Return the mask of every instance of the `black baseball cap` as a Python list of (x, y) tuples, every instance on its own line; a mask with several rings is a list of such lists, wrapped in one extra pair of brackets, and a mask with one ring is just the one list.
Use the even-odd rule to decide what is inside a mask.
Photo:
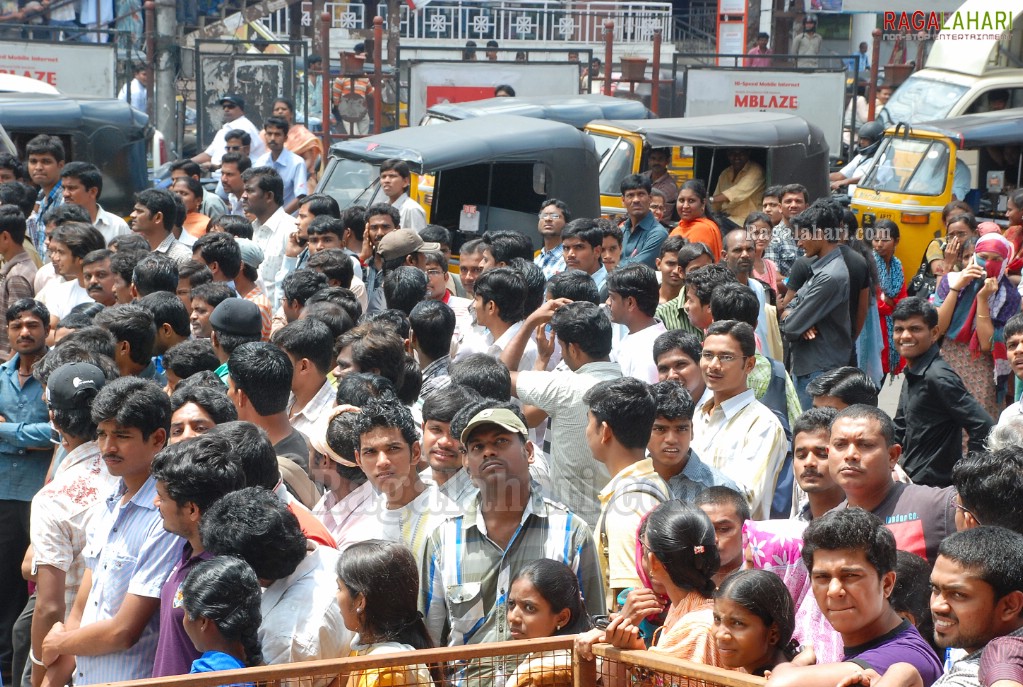
[(66, 410), (83, 409), (88, 408), (88, 404), (105, 385), (106, 379), (101, 369), (92, 364), (83, 362), (77, 362), (63, 365), (53, 372), (47, 380), (47, 401), (49, 406), (54, 409)]
[(262, 317), (258, 306), (253, 302), (236, 297), (226, 299), (216, 306), (209, 318), (210, 325), (215, 330), (222, 333), (240, 336), (260, 336), (262, 332)]

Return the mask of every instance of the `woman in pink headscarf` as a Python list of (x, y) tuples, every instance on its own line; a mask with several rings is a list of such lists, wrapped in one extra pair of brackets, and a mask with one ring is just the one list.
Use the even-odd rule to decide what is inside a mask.
[(1013, 254), (1013, 245), (998, 233), (989, 233), (978, 237), (973, 258), (960, 272), (950, 272), (941, 279), (933, 300), (939, 311), (938, 333), (945, 336), (941, 351), (944, 359), (962, 378), (967, 388), (993, 418), (998, 418), (1000, 411), (999, 395), (1004, 395), (1004, 381), (1010, 373), (1002, 329), (1011, 316), (1020, 312), (1020, 295), (1007, 277), (1006, 267)]

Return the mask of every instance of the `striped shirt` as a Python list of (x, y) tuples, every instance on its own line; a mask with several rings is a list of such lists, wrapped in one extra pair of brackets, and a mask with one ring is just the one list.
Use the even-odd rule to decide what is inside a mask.
[(712, 391), (708, 390), (697, 406), (693, 424), (693, 436), (691, 447), (703, 460), (740, 485), (750, 502), (753, 520), (769, 519), (771, 502), (788, 447), (784, 429), (771, 410), (755, 399), (753, 390), (748, 390), (719, 404), (715, 404)]
[[(93, 572), (91, 588), (81, 622), (81, 627), (116, 616), (127, 594), (158, 600), (164, 583), (180, 557), (183, 542), (181, 538), (164, 530), (162, 518), (154, 504), (156, 481), (152, 476), (124, 506), (120, 502), (127, 489), (122, 481), (116, 491), (97, 507), (84, 553), (87, 568)], [(149, 619), (137, 642), (129, 649), (96, 656), (78, 656), (74, 683), (79, 685), (151, 678), (158, 638), (159, 614), (155, 612)]]
[(507, 594), (512, 581), (524, 565), (542, 557), (564, 562), (576, 573), (589, 614), (603, 614), (605, 608), (603, 584), (590, 527), (562, 505), (541, 496), (534, 485), (517, 529), (504, 551), (488, 537), (478, 497), (469, 504), (466, 514), (448, 519), (435, 530), (428, 541), (421, 566), (421, 608), (432, 636), (440, 640), (446, 636), (449, 646), (511, 640), (506, 613)]
[(666, 616), (664, 624), (655, 634), (655, 639), (651, 651), (710, 666), (725, 667), (721, 664), (715, 640), (712, 635), (714, 599), (705, 598), (695, 591), (691, 591), (676, 604), (672, 605)]
[(691, 323), (684, 308), (685, 294), (685, 286), (683, 286), (677, 297), (658, 306), (655, 312), (655, 317), (662, 322), (667, 330), (680, 330), (694, 334), (702, 340), (704, 336), (704, 332)]

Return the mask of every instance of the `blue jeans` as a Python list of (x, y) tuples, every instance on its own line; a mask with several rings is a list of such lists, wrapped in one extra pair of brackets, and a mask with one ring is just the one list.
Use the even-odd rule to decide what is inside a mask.
[(818, 377), (822, 375), (825, 371), (816, 371), (803, 375), (795, 375), (793, 381), (801, 407), (804, 411), (812, 407), (812, 397), (805, 391), (808, 384)]

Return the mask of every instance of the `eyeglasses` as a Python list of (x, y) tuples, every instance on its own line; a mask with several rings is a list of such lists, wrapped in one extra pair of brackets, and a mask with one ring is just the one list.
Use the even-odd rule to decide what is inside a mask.
[(737, 356), (729, 354), (717, 354), (710, 352), (701, 352), (701, 358), (705, 361), (710, 362), (716, 359), (722, 364), (727, 364), (739, 359), (745, 360), (748, 356)]
[(223, 109), (235, 109), (239, 107), (238, 105), (230, 103), (223, 103), (222, 105)]
[(226, 151), (240, 151), (242, 150), (242, 146), (225, 146)]
[(980, 523), (975, 514), (960, 503), (959, 503), (958, 499), (955, 499), (953, 504), (956, 510), (962, 511), (964, 514), (968, 514)]
[(557, 220), (562, 218), (562, 215), (558, 213), (542, 213), (538, 215), (540, 219), (548, 219)]
[(445, 273), (444, 271), (437, 269), (432, 270), (426, 270), (425, 273), (427, 277), (442, 277)]

